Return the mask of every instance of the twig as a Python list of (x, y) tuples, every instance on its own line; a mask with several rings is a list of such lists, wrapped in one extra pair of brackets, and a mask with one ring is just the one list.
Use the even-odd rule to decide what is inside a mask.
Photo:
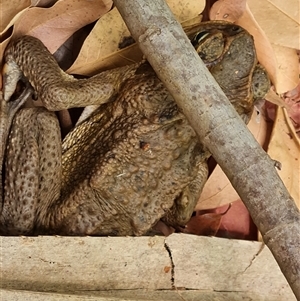
[(278, 175), (274, 166), (274, 162), (261, 148), (232, 107), (224, 94), (214, 80), (193, 48), (181, 27), (163, 0), (149, 1), (129, 0), (125, 1), (115, 0), (114, 2), (125, 21), (134, 39), (138, 42), (141, 49), (160, 78), (174, 97), (178, 105), (183, 111), (190, 123), (198, 134), (203, 144), (207, 147), (226, 174), (247, 207), (255, 223), (262, 234), (264, 241), (273, 254), (296, 296), (300, 301), (300, 216), (299, 211)]

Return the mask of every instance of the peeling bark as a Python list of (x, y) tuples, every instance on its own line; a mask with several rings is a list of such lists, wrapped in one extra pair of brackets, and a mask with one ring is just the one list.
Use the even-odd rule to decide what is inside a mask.
[(247, 207), (265, 242), (273, 254), (296, 296), (300, 301), (300, 258), (299, 254), (300, 246), (300, 216), (299, 211), (278, 175), (273, 161), (262, 149), (243, 123), (197, 54), (180, 26), (163, 0), (151, 1), (127, 0), (128, 1), (114, 0), (115, 4), (125, 21), (133, 37), (158, 75), (173, 96), (204, 144), (208, 148), (231, 182)]

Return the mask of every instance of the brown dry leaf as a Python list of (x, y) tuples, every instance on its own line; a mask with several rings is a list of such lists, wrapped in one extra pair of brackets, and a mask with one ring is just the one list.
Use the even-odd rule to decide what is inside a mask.
[(221, 214), (213, 213), (205, 213), (205, 214), (193, 216), (188, 223), (183, 231), (183, 233), (198, 235), (207, 236), (215, 236), (220, 226), (222, 216)]
[[(218, 231), (217, 230), (216, 236), (219, 237), (234, 239), (238, 239), (257, 240), (257, 229), (251, 218), (250, 214), (243, 202), (240, 200), (230, 203), (230, 209), (227, 213), (222, 216)], [(220, 207), (202, 211), (197, 211), (195, 215), (206, 213), (212, 213), (221, 214), (225, 212), (228, 208), (228, 204)]]
[(271, 4), (275, 6), (278, 10), (282, 11), (284, 14), (298, 23), (299, 23), (300, 19), (299, 12), (300, 14), (300, 9), (299, 0), (291, 0), (287, 1), (277, 0), (268, 0)]
[(285, 101), (289, 106), (289, 110), (287, 111), (290, 118), (297, 134), (300, 139), (300, 81), (296, 88), (284, 94), (285, 100)]
[(160, 220), (152, 227), (152, 231), (153, 230), (158, 233), (165, 235), (163, 236), (168, 236), (175, 232), (175, 229), (170, 226), (168, 226), (163, 222)]
[(34, 36), (42, 40), (51, 53), (53, 53), (76, 31), (87, 24), (93, 22), (110, 10), (112, 4), (112, 0), (95, 0), (91, 1), (87, 0), (66, 0), (57, 2), (53, 7), (45, 8), (34, 7), (30, 9), (17, 20), (14, 27), (14, 35), (15, 37), (27, 34)]
[(292, 90), (291, 90), (284, 94), (285, 99), (286, 98), (288, 98), (292, 101), (300, 103), (300, 81), (297, 86), (298, 87), (296, 87)]
[(284, 108), (278, 108), (273, 130), (271, 138), (268, 149), (268, 153), (272, 159), (279, 161), (282, 165), (281, 169), (278, 173), (299, 208), (300, 208), (300, 141), (296, 133), (288, 115)]
[[(87, 76), (91, 76), (103, 71), (127, 65), (131, 63), (139, 62), (143, 59), (143, 54), (136, 43), (135, 43), (121, 50), (113, 52), (110, 55), (101, 57), (97, 57), (92, 61), (90, 56), (86, 56), (86, 61), (83, 60), (84, 56), (75, 62), (66, 72), (73, 74), (78, 74)], [(201, 15), (183, 22), (181, 26), (188, 27), (195, 26), (201, 22)], [(90, 49), (89, 48), (85, 46), (86, 49)]]
[(185, 227), (182, 232), (190, 234), (199, 235), (211, 236), (215, 236), (218, 231), (220, 227), (222, 217), (228, 212), (231, 207), (230, 203), (228, 207), (223, 213), (218, 213), (212, 212), (201, 214), (202, 213), (198, 214), (197, 215), (192, 217)]
[(242, 16), (246, 8), (246, 0), (218, 0), (218, 1), (214, 3), (210, 11), (209, 16), (210, 20), (225, 20), (230, 22), (234, 22)]
[(1, 0), (0, 3), (0, 10), (1, 14), (0, 23), (0, 32), (2, 36), (5, 30), (17, 14), (26, 8), (30, 6), (31, 2), (30, 0)]
[[(206, 209), (219, 207), (226, 204), (231, 203), (235, 201), (240, 199), (240, 198), (231, 184), (227, 177), (222, 170), (219, 165), (217, 165), (207, 181), (204, 187), (195, 209), (196, 210), (202, 210)], [(259, 123), (257, 121), (257, 116), (256, 112), (254, 112), (250, 121), (248, 127), (260, 145), (264, 145), (269, 135), (271, 125), (266, 122), (264, 118), (260, 118)]]
[[(0, 44), (0, 66), (2, 66), (2, 62), (3, 56), (4, 51), (8, 44), (9, 43), (9, 39), (6, 39), (5, 41)], [(2, 89), (2, 75), (0, 72), (0, 92)]]
[(184, 22), (200, 15), (203, 10), (205, 6), (205, 0), (166, 0), (167, 3), (170, 8), (177, 19), (180, 23)]
[(284, 107), (285, 108), (289, 111), (291, 106), (286, 103), (280, 95), (279, 95), (271, 88), (267, 94), (265, 96), (265, 100), (266, 100), (280, 107)]
[[(287, 1), (277, 0), (248, 0), (247, 2), (255, 18), (269, 39), (271, 43), (279, 45), (290, 48), (300, 49), (299, 26), (299, 0), (291, 0)], [(277, 3), (281, 2), (281, 6), (287, 7), (284, 11), (281, 10), (272, 4), (272, 2), (277, 5)], [(290, 12), (290, 15), (289, 15), (284, 12)]]
[(276, 86), (277, 82), (277, 65), (275, 55), (272, 47), (270, 42), (269, 42), (268, 38), (258, 23), (250, 10), (248, 5), (246, 5), (246, 10), (242, 17), (235, 23), (245, 28), (254, 38), (255, 46), (257, 54), (258, 60), (266, 69), (268, 73), (273, 84)]
[[(103, 67), (100, 68), (102, 61), (113, 53), (119, 50), (119, 44), (123, 37), (131, 36), (127, 28), (117, 9), (115, 8), (108, 12), (98, 21), (89, 35), (86, 39), (76, 60), (69, 70), (66, 72), (74, 74), (89, 75), (94, 74), (100, 71), (103, 71)], [(126, 64), (130, 63), (129, 59), (125, 63)], [(138, 59), (142, 58), (138, 55)], [(121, 66), (119, 64), (115, 67)]]
[[(30, 1), (17, 1), (20, 5), (16, 5), (16, 1), (13, 1), (0, 0), (0, 7), (1, 17), (0, 21), (1, 26), (0, 41), (0, 66), (2, 66), (2, 64), (3, 54), (10, 40), (12, 32), (13, 32), (13, 26), (17, 19), (18, 20), (28, 9), (28, 7), (30, 3)], [(0, 74), (0, 90), (2, 87), (2, 78)]]
[[(10, 40), (12, 32), (13, 32), (13, 26), (17, 19), (18, 20), (28, 9), (28, 5), (29, 1), (21, 1), (19, 7), (17, 4), (15, 7), (15, 1), (5, 1), (1, 2), (2, 6), (0, 7), (1, 17), (0, 21), (2, 27), (0, 35), (0, 66), (2, 66), (2, 64), (3, 54)], [(0, 89), (2, 89), (2, 77), (0, 74)], [(5, 14), (2, 13), (5, 11)], [(4, 7), (5, 4), (5, 9)]]
[[(276, 89), (277, 93), (281, 94), (294, 89), (298, 85), (299, 79), (299, 61), (296, 49), (294, 49), (274, 44), (273, 43), (273, 47), (277, 61), (278, 70), (277, 75), (277, 80)], [(299, 37), (300, 40), (300, 34)]]
[(66, 71), (69, 73), (72, 74), (77, 74), (87, 76), (92, 76), (100, 72), (130, 64), (130, 63), (139, 62), (143, 59), (143, 54), (140, 50), (137, 44), (134, 44), (119, 51), (113, 53), (107, 57), (99, 58), (94, 61), (87, 60), (86, 64), (82, 64), (72, 67)]
[[(119, 44), (124, 38), (130, 36), (130, 34), (122, 18), (116, 8), (115, 8), (102, 17), (97, 23), (88, 37), (85, 41), (77, 58), (73, 65), (69, 68), (68, 73), (87, 75), (92, 75), (98, 72), (111, 68), (119, 67), (133, 62), (137, 62), (141, 60), (142, 54), (136, 45), (129, 49), (119, 51)], [(184, 0), (180, 1), (176, 0), (168, 0), (167, 2), (179, 21), (182, 22), (195, 17), (198, 16), (203, 9), (205, 4), (205, 0)]]
[[(78, 74), (87, 76), (91, 76), (103, 71), (127, 65), (131, 63), (139, 62), (143, 59), (143, 54), (136, 43), (135, 43), (121, 50), (113, 52), (107, 56), (100, 57), (96, 57), (95, 60), (91, 60), (91, 56), (86, 56), (86, 61), (84, 61), (84, 56), (76, 61), (66, 72), (73, 74)], [(195, 26), (201, 22), (201, 16), (198, 16), (191, 19), (184, 21), (182, 24), (183, 27), (190, 27)], [(91, 49), (85, 46), (83, 46), (87, 49)], [(107, 15), (106, 14), (103, 18)]]

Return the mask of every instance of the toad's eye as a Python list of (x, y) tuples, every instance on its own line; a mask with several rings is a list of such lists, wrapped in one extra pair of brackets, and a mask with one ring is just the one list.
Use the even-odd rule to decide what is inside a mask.
[(240, 32), (241, 31), (241, 27), (237, 26), (232, 26), (231, 31), (234, 32)]
[(209, 35), (209, 32), (207, 31), (202, 31), (198, 33), (197, 33), (192, 40), (192, 42), (191, 40), (193, 46), (195, 46), (199, 45), (199, 43)]

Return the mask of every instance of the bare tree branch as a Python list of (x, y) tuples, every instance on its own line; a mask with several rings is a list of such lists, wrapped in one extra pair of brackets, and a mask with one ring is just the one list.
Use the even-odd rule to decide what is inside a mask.
[(300, 258), (299, 254), (300, 246), (300, 218), (299, 211), (278, 175), (271, 158), (264, 152), (243, 123), (193, 48), (180, 25), (174, 18), (165, 1), (115, 0), (115, 4), (119, 10), (134, 38), (158, 75), (173, 96), (204, 144), (209, 150), (225, 172), (247, 207), (265, 242), (270, 249), (298, 299), (300, 300)]

